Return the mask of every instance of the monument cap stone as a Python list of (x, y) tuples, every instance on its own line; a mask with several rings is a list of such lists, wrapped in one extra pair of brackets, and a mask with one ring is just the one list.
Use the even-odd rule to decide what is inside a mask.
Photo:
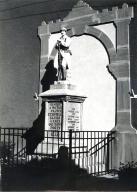
[(67, 81), (58, 81), (56, 82), (52, 85), (50, 85), (50, 89), (46, 91), (39, 94), (40, 97), (59, 96), (68, 96), (68, 95), (72, 96), (76, 96), (86, 98), (86, 96), (81, 93), (77, 88), (76, 85), (71, 84), (66, 82)]

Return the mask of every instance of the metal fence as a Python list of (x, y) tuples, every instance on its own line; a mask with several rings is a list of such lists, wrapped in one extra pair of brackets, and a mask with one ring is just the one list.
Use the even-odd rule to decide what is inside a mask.
[(40, 160), (44, 158), (61, 158), (65, 156), (69, 161), (74, 163), (81, 168), (85, 169), (91, 174), (100, 174), (108, 172), (112, 170), (112, 164), (113, 152), (112, 154), (113, 148), (114, 132), (104, 131), (60, 131), (46, 130), (44, 136), (44, 140), (38, 145), (33, 154), (29, 155), (26, 154), (26, 140), (21, 137), (28, 129), (1, 128), (0, 131), (0, 144), (6, 146), (6, 154), (4, 156), (5, 162), (10, 166), (17, 166), (15, 165), (29, 162), (33, 159), (37, 158)]
[(20, 128), (0, 128), (0, 155), (1, 161), (2, 161), (9, 166), (13, 166), (25, 162), (27, 157), (25, 152), (24, 154), (23, 151), (24, 150), (26, 150), (26, 140), (23, 139), (22, 136), (27, 130), (28, 129)]

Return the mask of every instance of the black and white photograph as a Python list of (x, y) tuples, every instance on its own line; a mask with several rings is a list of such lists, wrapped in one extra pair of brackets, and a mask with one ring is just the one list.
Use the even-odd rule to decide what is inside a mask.
[(0, 191), (119, 191), (137, 191), (137, 0), (0, 0)]

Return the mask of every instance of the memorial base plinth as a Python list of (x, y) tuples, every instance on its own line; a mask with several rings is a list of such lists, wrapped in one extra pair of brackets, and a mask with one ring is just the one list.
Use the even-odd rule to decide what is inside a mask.
[(132, 162), (135, 163), (137, 162), (137, 135), (136, 133), (128, 132), (118, 132), (118, 130), (115, 134), (115, 138), (112, 149), (113, 154), (112, 165), (113, 169), (118, 170), (123, 165), (127, 165), (127, 164)]
[[(66, 144), (67, 138), (66, 141), (62, 141), (61, 136), (57, 137), (56, 133), (57, 134), (63, 134), (64, 131), (70, 131), (68, 130), (78, 131), (82, 130), (82, 119), (83, 103), (86, 97), (86, 96), (82, 95), (78, 90), (77, 92), (76, 86), (71, 84), (66, 81), (59, 81), (54, 83), (54, 85), (51, 85), (49, 90), (40, 94), (39, 96), (43, 98), (42, 99), (45, 104), (45, 137), (44, 142), (46, 142), (47, 144), (47, 138), (48, 136), (48, 144), (49, 142), (48, 149), (49, 147), (48, 152), (53, 152), (53, 137), (55, 142), (58, 144), (54, 143), (54, 152), (57, 153), (58, 149), (58, 145), (60, 146), (61, 142), (66, 142), (65, 143), (65, 146), (69, 144)], [(49, 137), (49, 135), (47, 136), (47, 132), (48, 132), (48, 134), (52, 134), (53, 135)], [(65, 134), (63, 137), (67, 137)], [(51, 146), (50, 148), (50, 144), (51, 142)]]
[(45, 101), (45, 130), (46, 130), (67, 131), (71, 129), (72, 130), (82, 130), (82, 115), (83, 103), (86, 97), (82, 95), (76, 90), (76, 86), (68, 83), (69, 82), (63, 81), (58, 81), (60, 82), (55, 82), (55, 84), (50, 86), (49, 90), (40, 94), (40, 98), (41, 96), (44, 103)]

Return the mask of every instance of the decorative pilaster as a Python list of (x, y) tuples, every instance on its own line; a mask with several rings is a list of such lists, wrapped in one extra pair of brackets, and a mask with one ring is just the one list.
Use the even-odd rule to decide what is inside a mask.
[[(49, 39), (50, 35), (48, 23), (47, 25), (44, 20), (41, 25), (42, 26), (39, 26), (38, 30), (38, 34), (40, 38), (41, 42), (41, 49), (40, 64), (40, 79), (39, 88), (39, 92), (40, 94), (43, 90), (42, 89), (41, 79), (42, 80), (44, 75), (46, 71), (46, 66), (49, 61)], [(41, 102), (39, 102), (39, 113), (41, 110)]]

